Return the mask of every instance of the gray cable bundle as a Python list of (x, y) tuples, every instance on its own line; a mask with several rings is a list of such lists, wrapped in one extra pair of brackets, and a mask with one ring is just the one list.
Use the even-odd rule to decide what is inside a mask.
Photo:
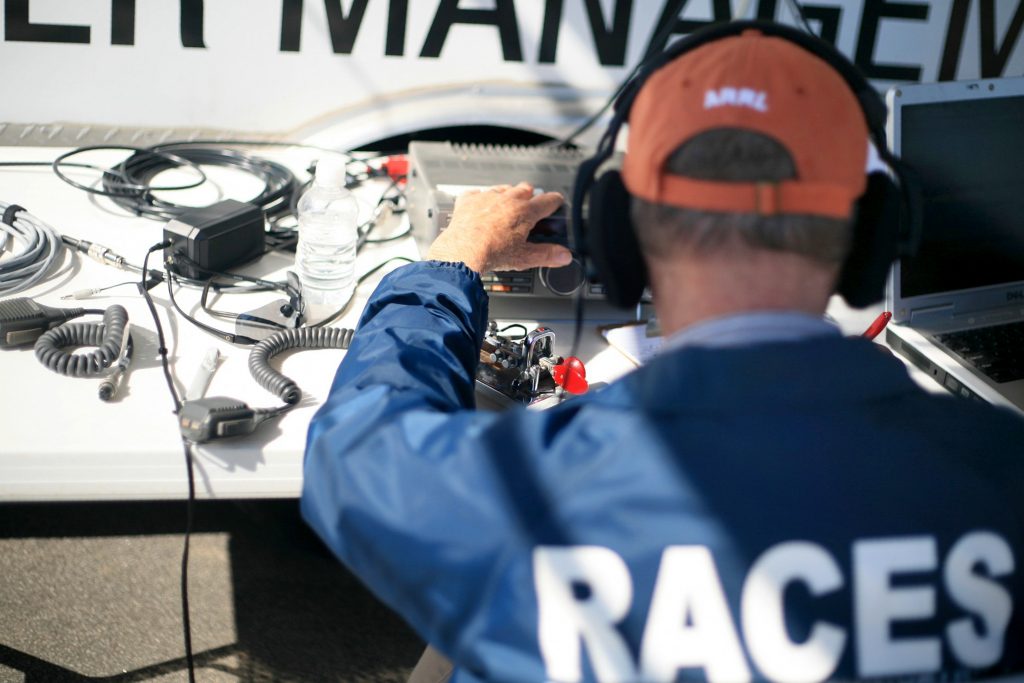
[(24, 248), (20, 251), (13, 251), (14, 257), (0, 261), (0, 296), (20, 292), (34, 285), (46, 277), (59, 258), (63, 247), (60, 235), (56, 230), (21, 207), (0, 201), (0, 251), (12, 243), (20, 243)]

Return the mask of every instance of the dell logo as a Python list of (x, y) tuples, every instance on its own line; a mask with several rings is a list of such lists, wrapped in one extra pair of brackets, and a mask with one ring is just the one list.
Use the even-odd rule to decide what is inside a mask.
[(1006, 301), (1019, 301), (1024, 300), (1024, 290), (1015, 290), (1006, 292)]

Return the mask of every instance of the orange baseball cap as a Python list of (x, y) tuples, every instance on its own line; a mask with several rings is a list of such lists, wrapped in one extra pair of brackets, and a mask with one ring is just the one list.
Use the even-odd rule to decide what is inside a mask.
[[(712, 212), (773, 214), (803, 214), (842, 218), (850, 216), (854, 202), (865, 191), (869, 135), (864, 113), (846, 80), (828, 63), (788, 40), (765, 35), (753, 29), (736, 36), (718, 39), (684, 53), (649, 76), (630, 109), (628, 144), (622, 171), (623, 181), (632, 195), (657, 203)], [(794, 159), (797, 178), (779, 182), (743, 182), (696, 180), (666, 172), (666, 161), (684, 142), (703, 132), (720, 128), (738, 128), (762, 133), (781, 143)]]

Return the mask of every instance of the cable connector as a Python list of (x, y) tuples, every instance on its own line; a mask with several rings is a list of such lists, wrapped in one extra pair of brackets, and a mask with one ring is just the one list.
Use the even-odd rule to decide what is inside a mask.
[(207, 398), (185, 401), (179, 413), (179, 425), (182, 436), (186, 439), (195, 443), (203, 443), (216, 439), (243, 435), (251, 433), (263, 422), (286, 412), (292, 406), (286, 406), (274, 409), (253, 409), (243, 402), (236, 399), (224, 397)]
[(131, 359), (133, 347), (129, 326), (126, 322), (122, 337), (121, 345), (111, 373), (100, 383), (98, 394), (99, 398), (104, 401), (109, 401), (113, 399), (127, 372)]
[(89, 298), (102, 292), (105, 288), (89, 288), (87, 289), (81, 289), (67, 295), (61, 296), (61, 300), (67, 300), (72, 299), (79, 300)]
[(60, 309), (39, 304), (29, 298), (22, 297), (0, 301), (0, 347), (20, 346), (33, 343), (46, 331), (58, 326), (69, 320), (85, 314), (86, 310), (81, 308)]
[(126, 259), (109, 248), (83, 239), (78, 239), (63, 235), (61, 238), (64, 243), (70, 247), (88, 256), (99, 263), (115, 267), (123, 270), (127, 268), (127, 264)]

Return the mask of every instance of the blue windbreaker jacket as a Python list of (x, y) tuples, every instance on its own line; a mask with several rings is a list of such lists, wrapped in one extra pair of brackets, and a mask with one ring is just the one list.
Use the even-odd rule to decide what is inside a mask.
[(473, 380), (488, 305), (478, 277), (460, 264), (425, 262), (402, 267), (386, 277), (369, 302), (330, 393), (309, 427), (302, 506), (305, 518), (339, 558), (428, 641), (457, 663), (455, 681), (813, 680), (881, 677), (910, 680), (969, 679), (1024, 670), (1024, 422), (1004, 411), (918, 389), (900, 362), (865, 340), (835, 338), (727, 349), (688, 348), (670, 352), (607, 387), (543, 411), (476, 412)]

